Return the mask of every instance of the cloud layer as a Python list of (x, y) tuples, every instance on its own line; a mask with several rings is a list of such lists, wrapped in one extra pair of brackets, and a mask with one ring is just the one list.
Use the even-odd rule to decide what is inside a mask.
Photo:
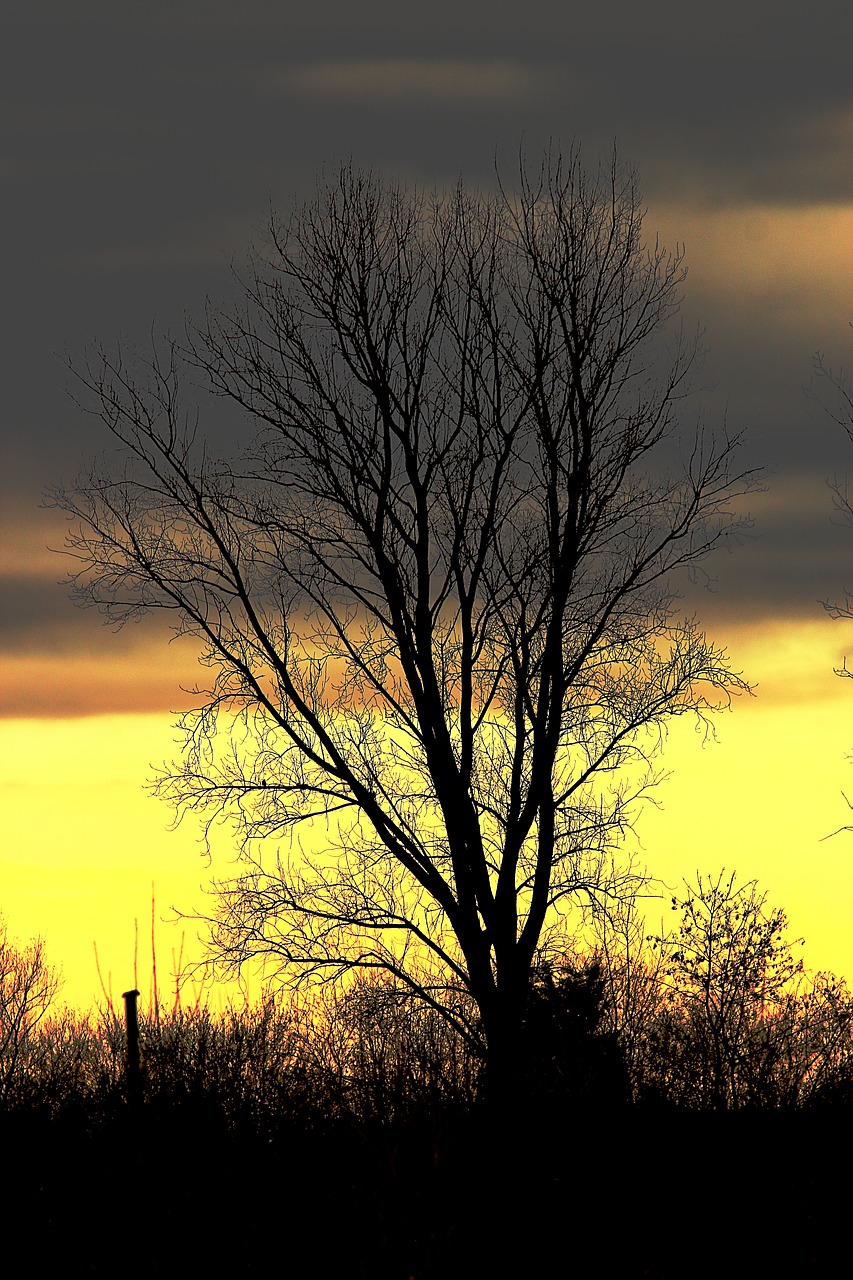
[[(5, 445), (0, 491), (3, 548), (4, 652), (15, 665), (6, 711), (27, 706), (22, 681), (33, 680), (32, 706), (101, 707), (108, 686), (122, 708), (130, 695), (118, 655), (138, 649), (77, 614), (56, 582), (64, 570), (44, 550), (58, 543), (56, 525), (37, 507), (44, 486), (72, 476), (105, 442), (98, 425), (70, 404), (60, 354), (118, 334), (145, 345), (152, 324), (178, 331), (209, 294), (226, 301), (237, 291), (228, 264), (238, 263), (272, 203), (284, 210), (322, 166), (343, 158), (430, 186), (458, 180), (491, 183), (496, 160), (510, 177), (520, 150), (578, 138), (591, 162), (617, 138), (622, 154), (637, 162), (650, 209), (648, 229), (688, 245), (687, 325), (703, 324), (710, 352), (695, 410), (708, 423), (746, 429), (748, 461), (768, 468), (769, 505), (758, 506), (754, 540), (710, 566), (718, 593), (695, 598), (703, 616), (805, 617), (846, 581), (847, 534), (834, 526), (825, 478), (846, 472), (851, 448), (804, 394), (812, 351), (820, 346), (839, 364), (848, 341), (853, 223), (849, 157), (853, 120), (847, 43), (834, 37), (839, 10), (834, 2), (777, 6), (773, 14), (727, 0), (710, 10), (688, 10), (670, 0), (588, 6), (437, 1), (428, 10), (373, 0), (356, 7), (338, 0), (293, 8), (249, 0), (238, 9), (224, 0), (126, 7), (97, 0), (12, 4), (6, 20), (8, 71), (2, 82), (4, 151), (0, 180), (11, 255), (4, 279), (6, 369), (0, 423)], [(156, 679), (139, 695), (144, 705), (173, 703)], [(68, 679), (36, 672), (37, 657), (67, 666)], [(103, 664), (102, 680), (83, 660), (87, 652)]]

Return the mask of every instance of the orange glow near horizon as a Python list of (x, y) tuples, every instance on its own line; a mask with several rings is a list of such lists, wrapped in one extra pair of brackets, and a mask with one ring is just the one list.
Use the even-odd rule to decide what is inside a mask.
[[(638, 820), (639, 856), (652, 874), (673, 887), (698, 872), (715, 874), (724, 866), (744, 879), (756, 878), (772, 904), (787, 910), (792, 937), (805, 936), (805, 964), (853, 978), (853, 833), (826, 838), (851, 818), (841, 793), (850, 789), (846, 757), (851, 747), (849, 705), (853, 687), (833, 675), (845, 638), (842, 625), (823, 618), (813, 622), (724, 629), (734, 665), (758, 684), (755, 697), (737, 699), (731, 711), (716, 718), (716, 741), (704, 741), (688, 716), (674, 723), (659, 763), (672, 774)], [(198, 825), (191, 817), (171, 832), (171, 810), (144, 790), (154, 765), (177, 754), (176, 736), (169, 713), (147, 714), (1, 720), (0, 743), (3, 765), (2, 819), (6, 838), (0, 866), (0, 907), (12, 937), (44, 936), (50, 961), (64, 969), (66, 1002), (84, 1009), (100, 996), (92, 943), (97, 943), (103, 979), (115, 996), (137, 982), (145, 999), (150, 987), (150, 922), (152, 881), (156, 898), (158, 979), (161, 1001), (169, 1002), (174, 962), (186, 933), (185, 959), (199, 955), (192, 922), (163, 920), (173, 906), (188, 913), (205, 910), (204, 888), (234, 872), (233, 851), (223, 830), (211, 868), (200, 856)], [(655, 926), (667, 902), (648, 902), (649, 924)], [(136, 927), (140, 946), (134, 972)]]

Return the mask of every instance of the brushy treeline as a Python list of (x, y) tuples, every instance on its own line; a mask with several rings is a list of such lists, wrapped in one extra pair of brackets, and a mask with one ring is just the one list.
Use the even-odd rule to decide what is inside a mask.
[(254, 1003), (215, 1010), (209, 1002), (141, 1012), (143, 1103), (128, 1105), (124, 1011), (106, 1002), (85, 1016), (56, 1007), (57, 982), (39, 943), (18, 949), (0, 932), (0, 1198), (8, 1238), (31, 1243), (43, 1267), (74, 1276), (309, 1275), (317, 1280), (447, 1280), (485, 1274), (656, 1278), (832, 1275), (853, 1192), (849, 1167), (836, 1158), (853, 1140), (853, 998), (843, 980), (805, 973), (781, 912), (771, 912), (755, 887), (720, 878), (698, 882), (672, 903), (673, 927), (646, 938), (631, 913), (607, 923), (583, 949), (541, 958), (525, 1017), (516, 1115), (492, 1112), (478, 1055), (436, 1013), (376, 976), (293, 998), (271, 993)]
[[(346, 1116), (394, 1121), (423, 1103), (471, 1104), (476, 1095), (479, 1062), (448, 1026), (431, 1011), (400, 1000), (384, 983), (358, 983), (345, 993), (295, 1000), (269, 994), (259, 1002), (216, 1010), (206, 1003), (140, 1018), (144, 1100), (149, 1104), (215, 1107), (229, 1123), (265, 1127), (274, 1118), (299, 1117), (309, 1123)], [(61, 1009), (32, 1028), (20, 1027), (12, 1053), (10, 1040), (0, 1083), (0, 1105), (6, 1108), (45, 1108), (53, 1112), (76, 1107), (107, 1111), (124, 1103), (127, 1043), (122, 1009), (105, 1004), (84, 1015)]]
[[(853, 996), (844, 981), (830, 974), (805, 975), (796, 943), (787, 941), (785, 913), (769, 910), (754, 884), (740, 886), (725, 876), (701, 878), (672, 904), (676, 925), (656, 936), (642, 937), (630, 914), (619, 929), (605, 928), (594, 950), (541, 959), (524, 1020), (521, 1093), (530, 1102), (611, 1107), (632, 1103), (716, 1111), (749, 1108), (795, 1108), (853, 1100)], [(345, 988), (289, 998), (269, 993), (256, 1004), (216, 1011), (204, 1003), (143, 1014), (141, 1028), (143, 1092), (150, 1105), (190, 1105), (218, 1110), (226, 1123), (262, 1129), (287, 1117), (315, 1125), (341, 1119), (393, 1123), (424, 1109), (471, 1109), (483, 1083), (480, 1056), (439, 1015), (381, 977), (359, 977)], [(58, 984), (39, 943), (20, 951), (0, 936), (0, 1107), (109, 1110), (123, 1102), (126, 1051), (123, 1012), (107, 1002), (85, 1016), (54, 1008)]]

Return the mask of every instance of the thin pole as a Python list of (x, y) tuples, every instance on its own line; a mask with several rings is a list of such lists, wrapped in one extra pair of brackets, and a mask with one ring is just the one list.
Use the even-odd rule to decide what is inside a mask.
[(137, 1011), (137, 999), (140, 993), (135, 989), (123, 993), (127, 1039), (126, 1082), (128, 1103), (132, 1106), (138, 1106), (141, 1101), (141, 1081), (138, 1016)]

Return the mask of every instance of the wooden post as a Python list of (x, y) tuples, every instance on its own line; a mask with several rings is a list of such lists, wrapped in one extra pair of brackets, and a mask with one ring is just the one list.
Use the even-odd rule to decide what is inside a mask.
[(137, 999), (140, 993), (135, 989), (122, 993), (125, 1004), (125, 1016), (127, 1040), (126, 1081), (128, 1103), (134, 1108), (141, 1103), (142, 1094), (141, 1081), (138, 1016), (137, 1014)]

